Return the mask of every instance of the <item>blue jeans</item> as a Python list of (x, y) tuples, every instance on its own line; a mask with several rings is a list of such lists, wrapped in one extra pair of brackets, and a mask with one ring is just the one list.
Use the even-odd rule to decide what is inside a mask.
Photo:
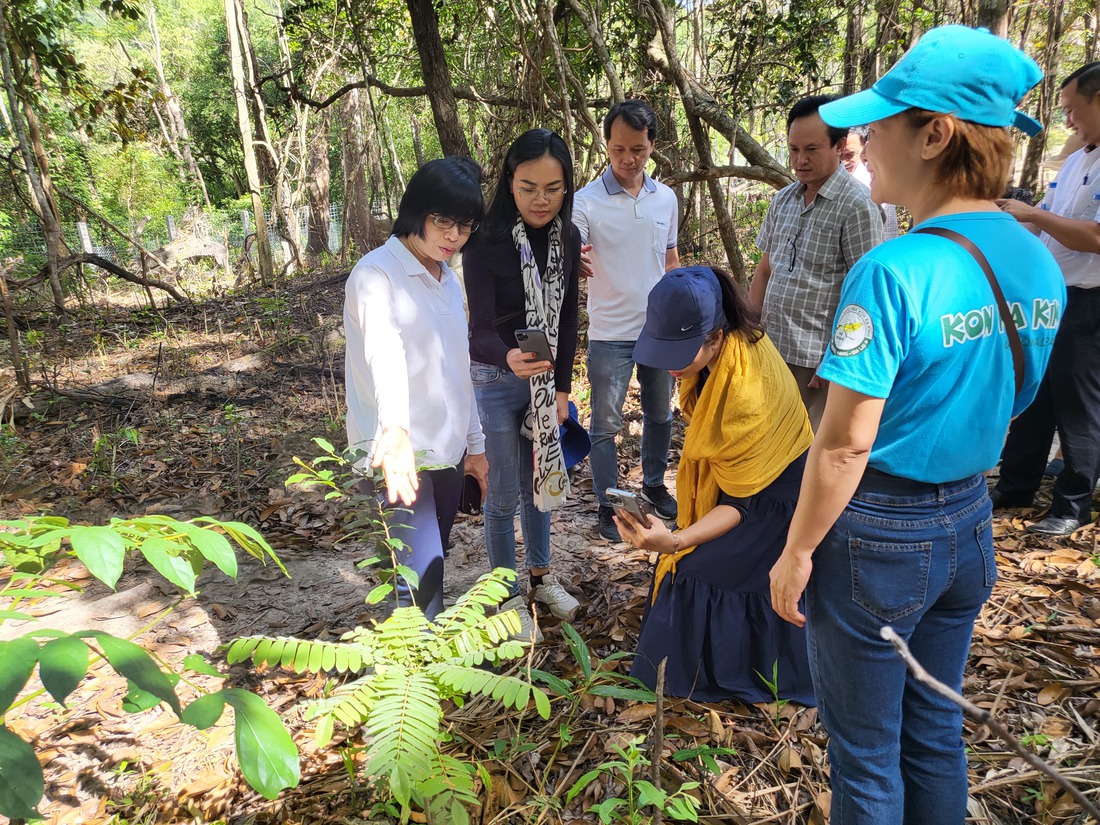
[[(608, 487), (618, 487), (618, 462), (616, 440), (622, 426), (622, 412), (635, 363), (632, 359), (634, 341), (589, 341), (587, 364), (591, 392), (590, 457), (594, 492), (600, 505), (608, 505), (605, 492)], [(671, 439), (672, 421), (671, 400), (675, 381), (668, 371), (637, 365), (637, 373), (640, 386), (643, 427), (641, 443), (641, 456), (644, 485), (653, 487), (663, 485)]]
[[(471, 376), (485, 439), (485, 450), (489, 468), (488, 488), (483, 506), (485, 546), (491, 566), (516, 570), (514, 521), (517, 509), (520, 509), (527, 567), (546, 568), (550, 563), (550, 513), (538, 510), (533, 501), (532, 487), (533, 471), (533, 446), (531, 440), (520, 434), (520, 428), (531, 402), (529, 382), (502, 368), (471, 361)], [(512, 594), (518, 592), (518, 581), (512, 584)]]
[(822, 721), (829, 734), (833, 825), (961, 825), (966, 815), (967, 771), (962, 737), (962, 712), (957, 706), (915, 681), (891, 644), (878, 635), (883, 624), (892, 626), (931, 675), (959, 692), (975, 619), (996, 581), (991, 505), (982, 475), (943, 485), (915, 482), (868, 469), (853, 499), (815, 553), (807, 597), (810, 663)]

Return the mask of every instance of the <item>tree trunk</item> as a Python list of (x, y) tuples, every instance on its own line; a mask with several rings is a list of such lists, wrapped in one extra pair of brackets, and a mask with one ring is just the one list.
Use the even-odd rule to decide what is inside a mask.
[(625, 95), (621, 80), (615, 63), (611, 56), (595, 16), (590, 14), (583, 8), (578, 0), (565, 0), (580, 20), (588, 33), (593, 51), (601, 66), (608, 81), (611, 93), (611, 105), (625, 100)]
[(422, 166), (427, 162), (425, 157), (421, 133), (421, 126), (419, 118), (414, 113), (411, 118), (412, 134), (414, 154), (418, 168)]
[[(736, 236), (736, 231), (728, 209), (721, 183), (717, 178), (711, 178), (706, 181), (719, 231), (725, 250), (730, 271), (736, 281), (743, 287), (748, 288), (748, 278), (743, 259)], [(702, 168), (713, 166), (711, 145), (706, 126), (701, 119), (693, 115), (688, 115), (687, 120)]]
[(347, 257), (348, 251), (360, 255), (371, 249), (371, 214), (367, 176), (367, 157), (363, 141), (364, 123), (359, 91), (355, 90), (341, 99), (342, 139), (342, 163), (344, 202), (343, 239), (342, 246)]
[(433, 0), (406, 0), (411, 19), (414, 39), (421, 63), (422, 72), (441, 146), (444, 155), (470, 156), (470, 152), (459, 116), (457, 104), (438, 26), (438, 18)]
[(244, 61), (238, 26), (239, 0), (225, 0), (226, 23), (230, 49), (230, 62), (233, 92), (235, 99), (249, 193), (251, 197), (254, 224), (257, 238), (256, 246), (261, 282), (268, 286), (274, 279), (274, 269), (267, 229), (260, 178), (254, 146), (245, 76)]
[(1008, 31), (1008, 18), (1009, 0), (977, 0), (977, 10), (975, 26), (987, 28), (994, 34), (1000, 37), (1007, 37)]
[(198, 188), (207, 209), (211, 207), (203, 176), (193, 155), (191, 139), (178, 99), (167, 82), (163, 64), (161, 45), (154, 2), (149, 2), (146, 11), (152, 42), (152, 57), (163, 97), (172, 150), (181, 160), (183, 165)]
[(326, 109), (321, 112), (315, 136), (309, 147), (309, 160), (307, 176), (307, 184), (310, 214), (306, 252), (311, 265), (315, 265), (320, 255), (329, 251), (330, 223), (329, 217), (330, 197), (329, 144), (330, 122), (330, 110)]
[[(1045, 45), (1039, 62), (1045, 74), (1039, 86), (1038, 109), (1034, 116), (1043, 124), (1049, 124), (1057, 93), (1056, 86), (1056, 76), (1059, 54), (1059, 44), (1063, 31), (1063, 22), (1064, 0), (1054, 0), (1047, 11), (1048, 17)], [(1046, 149), (1049, 129), (1045, 127), (1041, 132), (1029, 139), (1019, 186), (1035, 191), (1038, 183), (1039, 171)]]
[(2, 64), (3, 80), (12, 119), (30, 190), (34, 197), (32, 203), (42, 223), (47, 249), (47, 275), (53, 295), (55, 307), (61, 315), (65, 315), (65, 295), (60, 279), (58, 264), (63, 244), (58, 207), (49, 191), (49, 178), (48, 165), (44, 168), (38, 164), (46, 158), (33, 113), (20, 99), (17, 94), (7, 30), (8, 22), (7, 1), (0, 0), (0, 60)]

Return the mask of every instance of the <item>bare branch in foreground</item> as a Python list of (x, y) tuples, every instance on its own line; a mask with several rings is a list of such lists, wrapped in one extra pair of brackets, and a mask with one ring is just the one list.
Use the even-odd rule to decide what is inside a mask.
[(889, 625), (880, 629), (880, 636), (891, 643), (917, 680), (961, 708), (966, 716), (979, 723), (987, 726), (1012, 750), (1036, 769), (1047, 775), (1067, 791), (1096, 821), (1100, 823), (1100, 809), (1069, 780), (1053, 766), (1027, 749), (998, 721), (988, 711), (973, 704), (952, 689), (929, 674), (912, 654), (904, 640)]

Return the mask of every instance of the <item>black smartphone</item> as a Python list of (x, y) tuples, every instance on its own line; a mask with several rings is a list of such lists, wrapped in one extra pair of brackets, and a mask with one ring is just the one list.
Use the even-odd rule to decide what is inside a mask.
[(605, 493), (609, 503), (617, 511), (624, 511), (630, 514), (638, 521), (644, 525), (649, 526), (649, 516), (643, 511), (641, 501), (634, 493), (616, 488), (608, 488)]
[(548, 339), (544, 331), (537, 328), (528, 328), (515, 331), (515, 336), (520, 350), (525, 353), (534, 353), (538, 356), (538, 360), (542, 360), (554, 363), (554, 359)]

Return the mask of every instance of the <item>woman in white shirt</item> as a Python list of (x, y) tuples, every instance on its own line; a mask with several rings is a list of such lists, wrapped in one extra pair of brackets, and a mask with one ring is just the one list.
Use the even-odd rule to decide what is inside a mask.
[[(372, 468), (382, 468), (389, 505), (399, 504), (389, 521), (391, 535), (405, 544), (397, 560), (414, 571), (418, 579), (415, 588), (399, 579), (398, 602), (402, 607), (416, 603), (430, 619), (443, 609), (443, 554), (459, 502), (464, 471), (475, 476), (484, 489), (487, 474), (484, 441), (470, 379), (467, 328), (460, 283), (447, 263), (466, 243), (484, 215), (480, 168), (467, 158), (449, 157), (428, 162), (415, 173), (402, 197), (392, 235), (385, 244), (364, 256), (354, 267), (345, 287), (344, 325), (347, 342), (345, 365), (348, 412), (346, 423), (349, 447), (367, 452)], [(441, 469), (416, 470), (421, 467), (446, 466)]]

